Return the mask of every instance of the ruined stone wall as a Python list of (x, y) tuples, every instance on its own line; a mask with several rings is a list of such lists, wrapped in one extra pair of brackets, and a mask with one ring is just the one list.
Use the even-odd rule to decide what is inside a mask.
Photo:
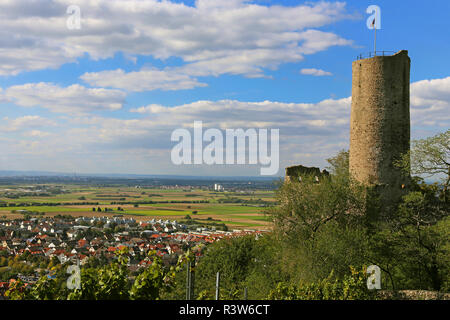
[(298, 181), (300, 177), (305, 176), (310, 176), (317, 177), (317, 179), (321, 178), (324, 176), (329, 176), (329, 172), (325, 169), (321, 171), (320, 172), (320, 168), (312, 167), (308, 167), (301, 165), (297, 165), (295, 166), (287, 167), (285, 170), (285, 181), (287, 182), (294, 181)]
[(407, 52), (403, 50), (391, 56), (380, 56), (354, 61), (352, 65), (352, 96), (350, 134), (350, 173), (356, 180), (367, 185), (380, 186), (389, 194), (395, 197), (396, 193), (401, 192), (402, 184), (408, 183), (405, 177), (399, 169), (394, 166), (393, 161), (409, 150), (410, 146), (410, 59)]

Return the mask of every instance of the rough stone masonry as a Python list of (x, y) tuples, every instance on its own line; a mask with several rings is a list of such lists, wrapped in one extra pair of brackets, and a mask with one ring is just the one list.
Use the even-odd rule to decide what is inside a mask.
[(394, 161), (410, 150), (410, 59), (406, 50), (402, 50), (391, 56), (379, 56), (354, 61), (352, 65), (352, 97), (350, 127), (350, 159), (349, 168), (351, 176), (360, 182), (368, 186), (376, 186), (383, 202), (388, 203), (399, 199), (405, 186), (408, 182), (408, 177), (394, 165)]

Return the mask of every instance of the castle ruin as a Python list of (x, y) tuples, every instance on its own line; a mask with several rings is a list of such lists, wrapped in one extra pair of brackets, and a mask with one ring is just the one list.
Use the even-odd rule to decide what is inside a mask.
[[(375, 56), (364, 59), (360, 58), (352, 63), (352, 94), (350, 130), (349, 170), (352, 178), (368, 187), (372, 187), (380, 197), (384, 206), (395, 203), (405, 191), (409, 178), (401, 169), (395, 166), (395, 161), (400, 159), (410, 148), (410, 59), (406, 50), (402, 50), (392, 55)], [(298, 181), (304, 175), (312, 175), (318, 177), (328, 176), (326, 169), (322, 173), (319, 168), (310, 168), (299, 165), (286, 168), (285, 182)]]
[(407, 182), (408, 178), (399, 168), (394, 165), (394, 161), (410, 150), (410, 59), (406, 50), (402, 50), (391, 56), (378, 56), (354, 61), (352, 65), (352, 97), (350, 127), (350, 153), (349, 166), (350, 174), (354, 179), (367, 186), (372, 186), (376, 187), (383, 203), (389, 203), (399, 199)]
[(308, 167), (300, 165), (296, 165), (296, 166), (287, 167), (285, 170), (285, 180), (286, 182), (295, 181), (299, 181), (305, 176), (311, 176), (315, 177), (316, 181), (317, 181), (324, 176), (329, 176), (329, 172), (325, 169), (321, 171), (320, 172), (320, 168), (312, 167)]

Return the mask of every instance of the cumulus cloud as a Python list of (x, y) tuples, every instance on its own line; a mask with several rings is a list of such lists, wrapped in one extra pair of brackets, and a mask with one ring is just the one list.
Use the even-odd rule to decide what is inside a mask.
[(138, 113), (151, 115), (151, 119), (160, 124), (174, 128), (192, 126), (194, 120), (202, 120), (205, 126), (222, 129), (231, 128), (281, 128), (283, 135), (306, 135), (310, 133), (320, 135), (325, 135), (339, 127), (345, 126), (348, 122), (350, 98), (336, 100), (330, 99), (324, 100), (317, 103), (286, 103), (270, 101), (256, 102), (243, 102), (235, 100), (205, 101), (199, 101), (169, 108), (158, 105), (145, 106), (130, 110)]
[(332, 74), (333, 73), (329, 72), (319, 69), (313, 68), (304, 68), (300, 70), (300, 73), (304, 75), (322, 76), (331, 76)]
[[(79, 118), (70, 119), (74, 125), (81, 125), (85, 127), (76, 135), (86, 137), (94, 145), (112, 148), (130, 148), (167, 150), (171, 145), (169, 138), (172, 131), (179, 128), (192, 128), (194, 121), (202, 121), (204, 128), (218, 128), (222, 130), (229, 128), (255, 128), (280, 129), (280, 142), (283, 161), (292, 161), (292, 156), (310, 155), (305, 160), (318, 163), (342, 148), (348, 148), (349, 125), (351, 101), (351, 97), (339, 99), (327, 99), (314, 103), (287, 103), (274, 101), (246, 102), (235, 100), (223, 100), (215, 101), (203, 100), (172, 107), (155, 104), (151, 104), (129, 110), (139, 116), (137, 119)], [(413, 132), (419, 127), (435, 126), (448, 127), (450, 123), (448, 115), (443, 114), (448, 110), (450, 88), (445, 86), (447, 79), (436, 79), (428, 82), (416, 82), (411, 85), (411, 115)], [(427, 96), (427, 103), (420, 106), (415, 102)], [(429, 110), (427, 118), (419, 114), (420, 110)], [(433, 124), (429, 124), (429, 119), (434, 119)], [(437, 105), (441, 107), (446, 105), (443, 109), (434, 107)]]
[(39, 82), (41, 83), (30, 83), (8, 87), (4, 92), (4, 98), (19, 106), (26, 107), (32, 107), (39, 106), (51, 110), (52, 112), (73, 114), (74, 113), (84, 113), (99, 110), (116, 110), (121, 108), (124, 102), (126, 95), (124, 91), (100, 88), (89, 88), (76, 84), (67, 87), (63, 87), (50, 83)]
[[(172, 131), (179, 128), (186, 128), (192, 131), (193, 121), (203, 121), (203, 128), (234, 129), (240, 128), (271, 129), (280, 129), (280, 168), (298, 163), (323, 167), (327, 165), (325, 160), (340, 150), (348, 148), (351, 97), (337, 99), (327, 99), (313, 103), (289, 103), (273, 101), (246, 102), (237, 100), (199, 101), (172, 107), (156, 104), (145, 105), (131, 110), (134, 117), (130, 119), (120, 119), (108, 117), (77, 115), (59, 120), (58, 134), (52, 134), (45, 137), (45, 145), (38, 138), (47, 132), (43, 119), (34, 118), (14, 119), (7, 119), (6, 124), (18, 128), (29, 128), (25, 134), (30, 140), (5, 140), (0, 137), (0, 147), (7, 152), (9, 160), (16, 156), (21, 162), (19, 155), (26, 151), (28, 161), (39, 163), (46, 159), (60, 159), (61, 165), (60, 170), (65, 171), (71, 164), (76, 171), (95, 172), (121, 172), (191, 174), (213, 174), (219, 172), (226, 174), (258, 174), (258, 168), (246, 166), (242, 167), (232, 166), (228, 168), (203, 166), (182, 168), (171, 165), (170, 158), (170, 151), (174, 144), (170, 139)], [(449, 78), (417, 81), (411, 84), (411, 118), (413, 135), (420, 130), (428, 130), (429, 135), (441, 132), (450, 126), (450, 119), (448, 115), (450, 96)], [(26, 121), (42, 124), (40, 127), (25, 126)]]
[(411, 115), (412, 123), (418, 125), (436, 126), (445, 128), (450, 126), (450, 77), (440, 79), (424, 80), (412, 83), (410, 88), (411, 92)]
[[(348, 130), (350, 98), (329, 99), (314, 103), (286, 103), (273, 101), (245, 102), (234, 100), (200, 101), (173, 107), (168, 107), (154, 104), (130, 110), (142, 117), (134, 119), (119, 119), (83, 117), (70, 119), (71, 125), (78, 127), (70, 131), (72, 136), (81, 140), (84, 148), (95, 149), (96, 153), (123, 150), (121, 154), (136, 155), (136, 159), (129, 159), (133, 163), (145, 155), (153, 170), (163, 168), (175, 174), (180, 168), (172, 164), (170, 153), (175, 143), (170, 140), (172, 132), (177, 129), (184, 128), (193, 132), (194, 121), (202, 121), (204, 130), (214, 128), (221, 129), (225, 136), (225, 129), (266, 129), (270, 130), (279, 129), (280, 137), (280, 168), (284, 167), (296, 161), (311, 165), (325, 159), (345, 146), (348, 139)], [(216, 166), (184, 167), (184, 174), (218, 174), (259, 174), (258, 167), (246, 165), (224, 167)], [(308, 159), (302, 158), (305, 153), (310, 155)], [(108, 155), (108, 159), (116, 157)]]
[(55, 126), (58, 124), (53, 120), (45, 118), (35, 115), (28, 115), (12, 119), (5, 117), (2, 119), (3, 125), (0, 129), (1, 131), (10, 132), (38, 128), (46, 128)]
[(100, 72), (94, 73), (85, 73), (79, 78), (92, 85), (106, 87), (120, 88), (129, 91), (148, 91), (160, 89), (165, 91), (172, 90), (176, 90), (191, 89), (197, 87), (203, 87), (207, 85), (199, 82), (197, 80), (185, 74), (171, 70), (160, 70), (152, 69), (126, 73), (121, 69)]
[(81, 79), (93, 86), (102, 86), (125, 89), (131, 91), (140, 91), (160, 89), (167, 90), (189, 89), (207, 85), (198, 81), (196, 77), (219, 76), (224, 74), (243, 75), (249, 78), (266, 77), (264, 69), (276, 69), (282, 63), (303, 61), (305, 54), (312, 54), (316, 52), (325, 50), (334, 45), (350, 45), (351, 41), (345, 40), (331, 33), (314, 30), (297, 33), (296, 41), (304, 41), (301, 45), (294, 44), (283, 47), (277, 45), (266, 47), (240, 48), (219, 50), (205, 50), (188, 59), (189, 63), (179, 67), (135, 71), (127, 73), (121, 70), (95, 72), (82, 75)]
[[(172, 132), (180, 128), (186, 128), (192, 131), (193, 122), (197, 120), (202, 121), (204, 128), (233, 129), (280, 129), (280, 145), (281, 167), (287, 165), (292, 161), (300, 161), (300, 153), (307, 153), (311, 155), (308, 161), (317, 161), (340, 149), (342, 142), (347, 140), (347, 133), (350, 99), (325, 100), (314, 104), (308, 103), (284, 103), (272, 101), (252, 102), (244, 102), (235, 100), (201, 101), (173, 107), (168, 107), (161, 105), (148, 105), (133, 109), (136, 119), (122, 119), (83, 115), (66, 118), (59, 133), (45, 136), (46, 147), (38, 148), (41, 136), (40, 132), (27, 132), (26, 136), (33, 139), (34, 144), (20, 140), (28, 156), (34, 149), (42, 160), (44, 151), (59, 159), (64, 158), (64, 166), (68, 165), (67, 156), (73, 162), (77, 159), (76, 170), (82, 170), (89, 163), (89, 172), (103, 172), (109, 168), (110, 172), (145, 172), (156, 173), (167, 172), (183, 174), (183, 170), (171, 163), (170, 152), (174, 144), (170, 139)], [(206, 174), (213, 174), (219, 172), (223, 174), (259, 174), (259, 166), (247, 166), (188, 168), (184, 168), (184, 174)], [(297, 151), (297, 156), (293, 156), (293, 150)], [(62, 164), (60, 170), (65, 170)]]
[(24, 137), (25, 136), (36, 138), (42, 138), (47, 137), (51, 134), (48, 132), (37, 130), (32, 130), (24, 133)]
[[(199, 75), (224, 73), (241, 74), (252, 77), (263, 76), (263, 68), (275, 68), (282, 63), (302, 60), (306, 54), (311, 54), (338, 45), (352, 45), (351, 41), (329, 32), (323, 32), (317, 29), (337, 21), (352, 18), (346, 11), (344, 2), (320, 2), (291, 6), (271, 5), (265, 6), (240, 0), (226, 1), (197, 0), (193, 6), (170, 1), (110, 0), (46, 0), (40, 1), (17, 0), (0, 2), (0, 46), (9, 49), (0, 51), (0, 75), (16, 74), (20, 72), (49, 68), (56, 68), (65, 63), (73, 61), (87, 53), (94, 59), (109, 58), (119, 51), (132, 58), (138, 55), (152, 56), (158, 59), (178, 57), (190, 65), (184, 74), (193, 77)], [(67, 15), (66, 10), (69, 5), (78, 5), (81, 10), (81, 29), (69, 30), (66, 26)], [(182, 89), (195, 84), (195, 79), (180, 80)], [(90, 81), (99, 80), (90, 77)]]
[(450, 100), (450, 77), (447, 78), (418, 81), (411, 84), (411, 90), (413, 94), (414, 99), (410, 102), (415, 106), (426, 105), (434, 105), (437, 103), (444, 103), (448, 104)]

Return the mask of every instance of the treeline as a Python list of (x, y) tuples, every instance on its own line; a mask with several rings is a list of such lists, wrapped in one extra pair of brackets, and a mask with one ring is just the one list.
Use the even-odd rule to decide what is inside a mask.
[(21, 203), (10, 203), (2, 202), (0, 203), (0, 207), (17, 207), (38, 206), (54, 206), (75, 205), (99, 205), (99, 202), (89, 202), (85, 201), (83, 202), (63, 202), (65, 203), (57, 202), (41, 202)]
[[(228, 231), (228, 229), (227, 225), (219, 220), (215, 220), (210, 217), (207, 218), (206, 221), (201, 219), (191, 218), (191, 216), (187, 214), (182, 222), (182, 223), (191, 226), (197, 226), (201, 228), (204, 227), (215, 227), (217, 231), (218, 230), (224, 231)], [(217, 221), (219, 222), (214, 222)]]
[(141, 197), (139, 196), (132, 196), (125, 194), (115, 194), (117, 195), (111, 194), (95, 194), (95, 197)]
[(40, 215), (42, 215), (40, 216), (45, 215), (45, 212), (34, 211), (24, 210), (18, 210), (20, 211), (15, 210), (11, 210), (11, 213), (19, 213), (24, 214), (24, 216)]
[(216, 200), (220, 203), (230, 203), (249, 204), (257, 204), (266, 206), (273, 205), (274, 205), (274, 202), (270, 201), (266, 201), (259, 198), (260, 199), (244, 199), (236, 197), (226, 197), (226, 198)]
[(123, 201), (127, 199), (125, 198), (141, 198), (141, 196), (122, 195), (96, 195), (94, 199), (97, 200), (116, 200)]
[(153, 201), (149, 200), (147, 201), (116, 201), (109, 203), (112, 205), (118, 204), (122, 205), (127, 204), (137, 205), (146, 204), (157, 204), (172, 203), (189, 204), (208, 203), (211, 201), (207, 200), (179, 200)]
[(39, 197), (49, 197), (54, 195), (46, 192), (36, 192), (34, 193), (7, 193), (3, 195), (5, 198), (14, 199), (18, 199), (22, 197), (28, 197), (32, 196)]

